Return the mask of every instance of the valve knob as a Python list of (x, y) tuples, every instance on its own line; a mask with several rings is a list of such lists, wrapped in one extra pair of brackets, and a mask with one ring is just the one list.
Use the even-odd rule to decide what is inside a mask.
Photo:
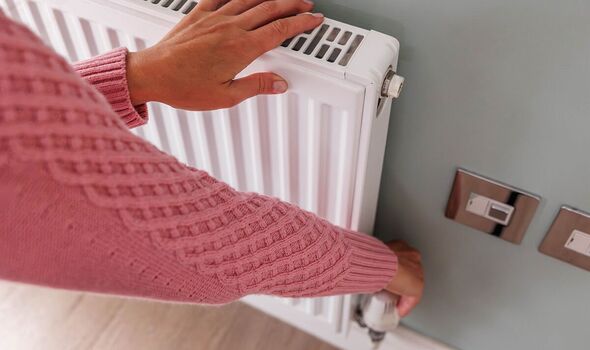
[(383, 97), (385, 97), (397, 99), (400, 95), (404, 84), (405, 78), (396, 74), (391, 68), (386, 75), (383, 85), (381, 93)]

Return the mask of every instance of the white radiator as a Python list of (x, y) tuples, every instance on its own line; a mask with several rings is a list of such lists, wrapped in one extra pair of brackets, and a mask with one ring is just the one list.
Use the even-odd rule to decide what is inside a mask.
[[(391, 99), (382, 97), (383, 82), (392, 77), (397, 65), (399, 43), (392, 37), (328, 19), (311, 33), (300, 35), (260, 58), (245, 71), (273, 71), (288, 79), (290, 90), (286, 95), (255, 97), (231, 109), (200, 113), (177, 110), (162, 104), (150, 104), (151, 123), (132, 131), (184, 162), (206, 171), (241, 190), (259, 192), (275, 196), (314, 212), (341, 226), (370, 233), (374, 221), (391, 104)], [(81, 60), (120, 46), (138, 50), (154, 43), (197, 4), (193, 0), (0, 0), (0, 5), (8, 15), (27, 24), (50, 45), (72, 61)], [(371, 346), (368, 339), (352, 321), (353, 295), (312, 299), (283, 299), (268, 297), (248, 297), (246, 302), (340, 347), (351, 349), (367, 349)], [(430, 349), (445, 348), (402, 328), (396, 336), (390, 336), (382, 348)], [(394, 95), (400, 87), (391, 85), (389, 90)]]

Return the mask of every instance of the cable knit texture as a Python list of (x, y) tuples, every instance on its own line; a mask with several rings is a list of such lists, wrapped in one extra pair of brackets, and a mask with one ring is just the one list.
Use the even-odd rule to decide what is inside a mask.
[(124, 71), (126, 50), (121, 49), (75, 66), (86, 82), (61, 58), (42, 44), (30, 31), (4, 17), (0, 11), (0, 278), (63, 288), (198, 303), (226, 303), (248, 294), (268, 294), (297, 297), (373, 292), (383, 289), (396, 272), (397, 258), (383, 243), (369, 236), (345, 230), (295, 206), (263, 195), (238, 192), (202, 171), (186, 166), (129, 132), (127, 126), (134, 126), (146, 121), (145, 105), (135, 109), (129, 101)]

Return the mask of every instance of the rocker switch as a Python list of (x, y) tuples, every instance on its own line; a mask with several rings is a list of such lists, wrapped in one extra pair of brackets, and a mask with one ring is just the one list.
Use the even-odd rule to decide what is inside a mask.
[(466, 211), (493, 221), (499, 224), (507, 226), (510, 221), (512, 214), (514, 211), (514, 207), (475, 193), (471, 193), (466, 207)]

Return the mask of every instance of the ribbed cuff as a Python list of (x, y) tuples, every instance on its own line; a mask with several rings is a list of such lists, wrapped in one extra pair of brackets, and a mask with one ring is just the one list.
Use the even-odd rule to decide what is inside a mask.
[(344, 232), (344, 238), (346, 243), (350, 250), (349, 267), (345, 277), (336, 285), (336, 290), (340, 293), (374, 293), (384, 289), (391, 281), (397, 272), (398, 262), (397, 256), (386, 245), (376, 238), (361, 233), (351, 232)]
[(119, 48), (112, 51), (85, 61), (79, 62), (74, 65), (74, 69), (87, 81), (95, 87), (100, 93), (104, 95), (114, 111), (118, 114), (122, 121), (130, 128), (142, 125), (146, 123), (148, 119), (147, 105), (143, 104), (135, 106), (131, 103), (130, 94), (128, 89), (126, 69), (127, 69), (127, 58), (128, 50), (125, 48)]

